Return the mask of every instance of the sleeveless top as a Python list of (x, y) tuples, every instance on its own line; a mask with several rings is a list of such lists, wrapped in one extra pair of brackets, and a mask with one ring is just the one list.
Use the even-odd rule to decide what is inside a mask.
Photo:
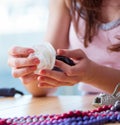
[[(108, 46), (115, 44), (120, 43), (120, 19), (105, 24), (101, 24), (99, 28), (98, 33), (93, 37), (92, 41), (93, 42), (89, 44), (87, 48), (85, 48), (83, 44), (84, 40), (85, 21), (85, 20), (81, 18), (80, 17), (78, 28), (79, 28), (79, 32), (77, 35), (74, 29), (73, 22), (71, 22), (69, 37), (69, 45), (70, 43), (69, 49), (81, 49), (85, 52), (89, 59), (97, 63), (98, 64), (105, 66), (111, 67), (115, 69), (120, 69), (120, 52), (112, 52), (107, 49)], [(92, 86), (82, 83), (80, 83), (79, 86), (80, 91), (89, 92), (100, 92), (102, 91)]]

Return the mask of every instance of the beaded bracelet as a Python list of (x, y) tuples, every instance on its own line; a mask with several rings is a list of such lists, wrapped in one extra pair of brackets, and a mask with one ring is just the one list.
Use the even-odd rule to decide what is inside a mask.
[(31, 116), (21, 117), (8, 118), (4, 119), (0, 119), (0, 125), (101, 125), (109, 123), (120, 123), (120, 102), (117, 101), (114, 106), (108, 105), (102, 106), (93, 110), (89, 111), (82, 111), (78, 110), (70, 111), (67, 113), (60, 114), (46, 115)]

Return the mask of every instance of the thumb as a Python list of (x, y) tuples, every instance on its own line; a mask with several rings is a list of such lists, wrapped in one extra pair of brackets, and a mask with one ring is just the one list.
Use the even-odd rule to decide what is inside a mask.
[(66, 57), (72, 58), (78, 60), (84, 58), (86, 56), (84, 52), (80, 49), (69, 50), (67, 49), (58, 49), (57, 52), (58, 55), (68, 56)]

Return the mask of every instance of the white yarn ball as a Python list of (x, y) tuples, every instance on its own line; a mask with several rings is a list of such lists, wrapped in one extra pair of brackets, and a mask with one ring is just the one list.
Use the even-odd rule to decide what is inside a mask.
[(39, 74), (40, 70), (43, 69), (52, 69), (54, 67), (56, 56), (56, 52), (52, 45), (48, 42), (43, 42), (37, 45), (34, 45), (33, 48), (35, 52), (30, 54), (28, 58), (32, 58), (37, 57), (40, 61), (40, 63), (37, 67), (37, 71), (36, 69), (35, 74)]

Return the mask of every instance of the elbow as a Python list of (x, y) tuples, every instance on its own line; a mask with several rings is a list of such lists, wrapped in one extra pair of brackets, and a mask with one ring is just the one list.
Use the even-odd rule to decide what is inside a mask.
[(51, 88), (53, 89), (48, 88), (50, 89), (43, 89), (39, 91), (32, 91), (30, 92), (33, 97), (43, 97), (50, 96), (54, 94), (56, 90), (56, 88)]

